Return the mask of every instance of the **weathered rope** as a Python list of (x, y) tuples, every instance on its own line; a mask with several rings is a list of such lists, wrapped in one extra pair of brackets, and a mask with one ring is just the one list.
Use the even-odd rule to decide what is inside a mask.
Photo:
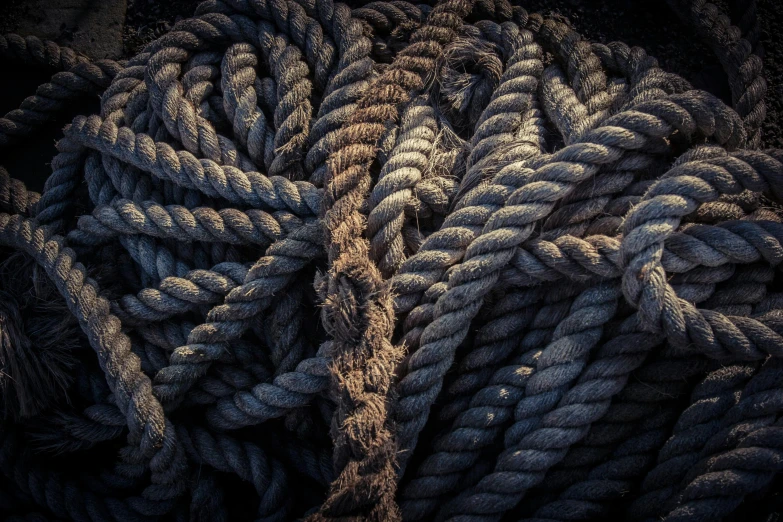
[(77, 97), (100, 94), (100, 114), (75, 117), (63, 131), (45, 188), (39, 196), (0, 167), (0, 496), (0, 510), (12, 520), (349, 520), (709, 520), (729, 516), (772, 489), (782, 466), (783, 314), (779, 270), (783, 262), (783, 152), (760, 149), (765, 91), (755, 3), (730, 17), (704, 0), (668, 2), (713, 50), (730, 80), (732, 107), (665, 70), (643, 50), (620, 43), (590, 43), (562, 19), (533, 14), (504, 0), (442, 0), (434, 5), (376, 1), (354, 8), (327, 0), (210, 0), (126, 62), (92, 61), (54, 43), (11, 35), (0, 37), (0, 58), (39, 65), (55, 75), (0, 122), (0, 151), (31, 135)]

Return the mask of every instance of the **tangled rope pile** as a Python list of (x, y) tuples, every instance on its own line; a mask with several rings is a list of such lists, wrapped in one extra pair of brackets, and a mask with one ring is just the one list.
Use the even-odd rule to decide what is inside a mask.
[(705, 0), (669, 0), (672, 7), (713, 49), (730, 79), (732, 107), (661, 68), (644, 50), (619, 43), (589, 44), (562, 20), (529, 13), (505, 0), (443, 0), (433, 6), (398, 0), (353, 8), (327, 0), (206, 0), (195, 13), (126, 62), (91, 61), (50, 42), (12, 35), (0, 38), (0, 55), (59, 70), (48, 83), (0, 121), (0, 145), (7, 150), (80, 96), (100, 94), (100, 114), (76, 117), (65, 129), (41, 196), (0, 170), (0, 282), (0, 353), (3, 416), (0, 434), (0, 509), (17, 520), (463, 520), (718, 520), (775, 492), (783, 465), (783, 307), (777, 268), (783, 261), (783, 151), (760, 151), (765, 92), (754, 4), (735, 23)]

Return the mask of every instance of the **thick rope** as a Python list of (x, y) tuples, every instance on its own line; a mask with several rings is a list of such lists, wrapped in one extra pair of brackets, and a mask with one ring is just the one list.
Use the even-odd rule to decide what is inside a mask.
[(210, 0), (126, 62), (94, 61), (35, 37), (0, 36), (0, 58), (44, 67), (54, 76), (0, 122), (0, 152), (5, 155), (79, 97), (100, 95), (100, 114), (77, 116), (63, 131), (41, 196), (0, 167), (0, 289), (0, 510), (23, 520), (331, 520), (703, 520), (734, 516), (773, 489), (781, 467), (783, 299), (777, 292), (783, 255), (783, 152), (760, 150), (765, 91), (755, 3), (728, 16), (704, 0), (668, 2), (716, 54), (730, 81), (732, 108), (661, 67), (646, 51), (617, 42), (592, 44), (561, 18), (532, 14), (503, 0), (443, 0), (437, 3), (373, 2), (354, 8), (327, 0)]

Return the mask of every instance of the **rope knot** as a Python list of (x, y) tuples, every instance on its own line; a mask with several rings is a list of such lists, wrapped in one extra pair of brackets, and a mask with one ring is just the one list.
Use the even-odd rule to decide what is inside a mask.
[(503, 69), (503, 65), (500, 58), (502, 51), (487, 41), (473, 37), (460, 37), (445, 47), (437, 68), (435, 90), (440, 107), (456, 128), (472, 131), (499, 84)]

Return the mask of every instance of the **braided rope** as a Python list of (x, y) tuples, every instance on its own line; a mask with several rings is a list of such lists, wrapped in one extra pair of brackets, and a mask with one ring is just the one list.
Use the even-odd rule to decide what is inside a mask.
[[(657, 450), (661, 440), (666, 435), (673, 420), (673, 411), (650, 411), (650, 417), (643, 420), (639, 428), (641, 432), (631, 439), (623, 442), (603, 463), (592, 470), (587, 477), (566, 489), (557, 501), (538, 510), (537, 515), (551, 514), (563, 509), (568, 509), (575, 517), (582, 518), (591, 513), (599, 513), (606, 510), (606, 502), (615, 499), (619, 499), (635, 479), (645, 471), (652, 457), (651, 450)], [(737, 292), (737, 284), (731, 284), (735, 278), (738, 284), (747, 286), (754, 275), (738, 269), (726, 285), (718, 289), (708, 297), (704, 296), (693, 300), (707, 307), (713, 308), (725, 298), (735, 301), (734, 297), (745, 292)], [(761, 292), (760, 297), (756, 291), (746, 297), (757, 304), (763, 297), (767, 284), (771, 279), (771, 274), (758, 274), (756, 286)], [(661, 401), (657, 400), (647, 402), (647, 407), (637, 409), (650, 409), (650, 405)], [(677, 477), (674, 472), (668, 478)], [(662, 455), (665, 450), (665, 445), (661, 450)]]
[[(394, 520), (400, 517), (393, 499), (396, 487), (396, 471), (394, 467), (395, 444), (387, 422), (386, 395), (391, 384), (390, 376), (398, 356), (390, 342), (393, 318), (390, 296), (375, 265), (367, 261), (368, 245), (362, 236), (364, 225), (359, 210), (371, 183), (366, 163), (373, 158), (374, 146), (383, 131), (383, 120), (396, 117), (396, 105), (408, 99), (407, 92), (422, 87), (422, 78), (439, 42), (426, 30), (438, 27), (426, 25), (411, 36), (412, 45), (400, 52), (389, 70), (378, 79), (374, 87), (382, 96), (376, 100), (367, 96), (359, 101), (357, 110), (340, 131), (338, 148), (329, 159), (324, 218), (328, 232), (328, 252), (330, 271), (325, 289), (323, 318), (327, 329), (335, 336), (334, 356), (337, 373), (347, 375), (337, 383), (340, 397), (333, 421), (335, 435), (335, 464), (340, 473), (318, 518), (346, 515), (359, 509), (367, 510), (366, 518), (373, 520)], [(428, 24), (443, 23), (439, 19), (453, 16), (452, 10), (467, 10), (456, 1), (437, 6), (428, 17)], [(374, 432), (373, 440), (369, 445), (355, 438), (363, 432)], [(379, 413), (369, 416), (369, 408)]]
[[(0, 509), (29, 521), (41, 516), (88, 521), (161, 520), (489, 520), (708, 519), (736, 514), (745, 499), (762, 497), (781, 469), (780, 360), (783, 335), (778, 269), (783, 262), (783, 221), (780, 216), (783, 153), (759, 150), (765, 90), (755, 2), (737, 10), (734, 22), (706, 0), (669, 2), (714, 51), (729, 77), (733, 109), (666, 70), (642, 49), (619, 43), (591, 44), (561, 18), (532, 14), (503, 0), (443, 0), (429, 6), (398, 0), (351, 7), (328, 0), (208, 0), (127, 62), (93, 61), (35, 37), (0, 36), (0, 58), (44, 66), (55, 74), (18, 108), (0, 119), (0, 146), (24, 139), (79, 96), (100, 94), (100, 114), (75, 117), (58, 142), (51, 174), (40, 197), (0, 167), (0, 247), (38, 265), (21, 272), (0, 264), (0, 414)], [(26, 306), (42, 294), (58, 301)]]

